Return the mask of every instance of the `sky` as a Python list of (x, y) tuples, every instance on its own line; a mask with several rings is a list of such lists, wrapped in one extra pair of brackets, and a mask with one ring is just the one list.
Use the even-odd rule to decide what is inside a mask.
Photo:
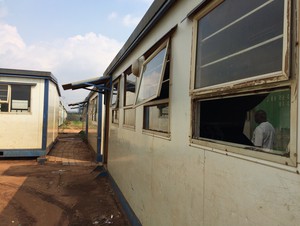
[(68, 91), (64, 91), (61, 86), (63, 84), (101, 76), (110, 63), (122, 47), (138, 23), (152, 4), (153, 0), (0, 0), (0, 68), (23, 69), (27, 70), (50, 71), (57, 78), (60, 88), (62, 101), (65, 105), (82, 101), (88, 95), (89, 91), (84, 90)]

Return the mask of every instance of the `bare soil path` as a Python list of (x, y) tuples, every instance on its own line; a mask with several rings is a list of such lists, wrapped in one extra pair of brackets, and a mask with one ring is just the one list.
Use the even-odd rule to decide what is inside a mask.
[(99, 172), (95, 171), (95, 164), (86, 157), (92, 155), (86, 148), (86, 155), (82, 154), (86, 146), (80, 143), (77, 136), (73, 136), (76, 141), (73, 145), (81, 148), (74, 152), (74, 149), (69, 142), (73, 141), (72, 136), (64, 135), (56, 145), (54, 149), (58, 155), (62, 155), (64, 147), (68, 145), (68, 150), (70, 158), (76, 159), (75, 163), (67, 158), (50, 153), (50, 159), (43, 165), (38, 164), (36, 159), (12, 160), (0, 160), (0, 225), (6, 226), (10, 225), (25, 226), (30, 226), (34, 225), (41, 226), (63, 226), (68, 225), (72, 226), (105, 225), (125, 226), (129, 224), (127, 219), (122, 210), (118, 201), (106, 176), (97, 176)]

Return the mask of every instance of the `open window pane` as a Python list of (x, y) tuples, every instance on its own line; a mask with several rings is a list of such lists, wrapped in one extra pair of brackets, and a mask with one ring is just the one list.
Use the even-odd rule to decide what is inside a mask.
[(231, 0), (226, 0), (212, 11), (198, 21), (198, 31), (197, 48), (196, 65), (195, 88), (201, 88), (218, 84), (273, 73), (283, 74), (283, 59), (284, 55), (283, 51), (284, 23), (284, 0), (265, 1)]
[(274, 154), (285, 155), (289, 155), (290, 129), (290, 89), (281, 89), (275, 91), (243, 96), (210, 100), (196, 100), (194, 105), (196, 110), (194, 116), (195, 124), (193, 130), (193, 139), (208, 139), (218, 141), (230, 142), (232, 145), (236, 144), (248, 146), (250, 150), (256, 150), (270, 152)]
[(155, 98), (159, 95), (162, 79), (162, 77), (164, 73), (165, 66), (167, 53), (167, 46), (166, 46), (144, 63), (143, 68), (143, 70), (139, 87), (138, 96), (137, 94), (136, 104), (144, 103), (145, 102)]
[(168, 103), (163, 103), (165, 104), (161, 104), (153, 106), (145, 106), (144, 109), (144, 129), (155, 131), (162, 132), (166, 133), (169, 132), (169, 112)]
[(130, 75), (126, 75), (125, 84), (125, 106), (132, 105), (133, 105), (136, 97), (136, 76), (132, 74), (128, 74)]
[(119, 83), (118, 81), (114, 83), (113, 82), (111, 93), (111, 106), (116, 107), (118, 107), (119, 90)]

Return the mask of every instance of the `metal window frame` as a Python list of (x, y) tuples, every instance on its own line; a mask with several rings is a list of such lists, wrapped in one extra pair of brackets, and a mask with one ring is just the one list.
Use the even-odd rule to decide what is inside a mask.
[[(214, 0), (207, 4), (197, 14), (193, 12), (193, 33), (192, 56), (190, 84), (191, 108), (190, 133), (190, 145), (202, 149), (215, 152), (229, 156), (246, 159), (255, 162), (259, 161), (265, 164), (279, 163), (285, 165), (295, 167), (297, 166), (297, 131), (298, 119), (297, 115), (298, 103), (298, 91), (299, 68), (292, 62), (299, 60), (299, 55), (298, 50), (292, 50), (298, 46), (297, 42), (298, 38), (297, 24), (291, 24), (300, 17), (293, 14), (292, 8), (296, 9), (291, 0), (285, 0), (284, 34), (283, 59), (283, 72), (280, 74), (271, 74), (261, 75), (247, 79), (238, 80), (198, 89), (194, 89), (195, 79), (196, 55), (198, 20), (211, 11), (225, 0)], [(207, 100), (232, 96), (237, 96), (257, 93), (270, 89), (278, 89), (289, 86), (291, 91), (290, 106), (290, 157), (274, 155), (266, 152), (258, 152), (245, 149), (245, 145), (240, 145), (227, 142), (219, 142), (215, 140), (203, 139), (197, 139), (192, 137), (194, 128), (195, 120), (194, 116), (197, 110), (194, 104), (197, 100)], [(291, 27), (296, 31), (291, 34)]]

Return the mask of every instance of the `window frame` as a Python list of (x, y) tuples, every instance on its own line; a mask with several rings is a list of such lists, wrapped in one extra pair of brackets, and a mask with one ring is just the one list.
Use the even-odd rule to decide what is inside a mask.
[[(120, 76), (117, 77), (112, 83), (112, 88), (110, 94), (110, 99), (111, 117), (111, 123), (114, 125), (119, 125), (120, 117), (120, 113), (119, 109), (120, 105)], [(112, 103), (113, 97), (114, 85), (117, 84), (117, 91), (116, 102), (114, 103)], [(117, 116), (116, 118), (114, 117), (115, 115)]]
[(284, 10), (283, 33), (282, 63), (282, 72), (269, 73), (241, 79), (236, 80), (200, 88), (195, 88), (197, 57), (196, 58), (197, 53), (198, 22), (205, 16), (211, 12), (217, 7), (222, 4), (225, 0), (216, 0), (211, 3), (206, 5), (200, 12), (196, 13), (193, 19), (193, 30), (192, 55), (192, 61), (190, 87), (190, 94), (196, 94), (200, 96), (214, 95), (218, 95), (219, 92), (229, 93), (238, 92), (242, 89), (250, 86), (254, 86), (258, 87), (263, 84), (271, 84), (282, 81), (288, 81), (290, 76), (290, 61), (286, 59), (291, 55), (290, 50), (291, 36), (290, 31), (291, 27), (290, 23), (291, 17), (289, 10), (291, 7), (291, 0), (284, 0)]
[[(124, 100), (123, 109), (123, 127), (128, 128), (135, 129), (136, 125), (136, 110), (135, 105), (134, 107), (137, 91), (137, 79), (135, 75), (131, 71), (127, 72), (124, 72), (124, 92), (123, 102)], [(127, 77), (131, 76), (129, 75), (133, 75), (136, 79), (135, 84), (135, 89), (134, 96), (135, 94), (134, 100), (132, 104), (126, 104), (126, 102), (127, 94), (126, 96), (127, 90)], [(134, 111), (134, 125), (127, 124), (125, 123), (125, 119), (126, 111), (127, 111), (130, 110)]]
[[(293, 49), (296, 45), (297, 37), (297, 30), (294, 24), (295, 34), (291, 32), (292, 23), (294, 19), (291, 14), (292, 4), (291, 0), (284, 0), (283, 40), (282, 53), (282, 71), (279, 73), (271, 73), (237, 80), (218, 84), (200, 88), (195, 88), (196, 72), (196, 62), (198, 34), (198, 21), (221, 4), (225, 0), (216, 0), (208, 4), (193, 16), (193, 28), (192, 57), (190, 83), (191, 110), (190, 131), (190, 144), (195, 147), (228, 155), (240, 157), (241, 154), (245, 158), (252, 157), (254, 158), (292, 166), (297, 166), (297, 113), (298, 103), (297, 88), (299, 69), (294, 66), (293, 61), (299, 59), (298, 51)], [(196, 108), (197, 101), (201, 101), (210, 100), (227, 97), (235, 97), (254, 94), (258, 92), (262, 92), (271, 89), (278, 89), (289, 86), (291, 95), (290, 102), (290, 149), (289, 156), (275, 155), (266, 152), (252, 151), (245, 149), (246, 145), (242, 145), (235, 143), (226, 142), (204, 138), (193, 138), (193, 134), (197, 109)]]
[[(6, 82), (2, 83), (1, 81), (0, 85), (7, 85), (8, 89), (7, 90), (7, 99), (6, 101), (0, 100), (0, 104), (2, 104), (3, 103), (8, 105), (8, 111), (0, 111), (0, 113), (7, 113), (12, 114), (10, 113), (17, 114), (22, 114), (31, 113), (31, 108), (32, 102), (31, 104), (32, 98), (32, 86), (34, 86), (37, 84), (33, 83), (19, 83), (15, 82), (9, 83), (11, 82)], [(12, 86), (28, 86), (29, 90), (29, 97), (26, 109), (14, 109), (12, 108), (12, 104), (13, 98), (12, 100), (12, 95), (13, 89), (12, 91)]]
[[(142, 105), (158, 97), (161, 91), (162, 84), (165, 71), (168, 59), (169, 54), (170, 38), (168, 38), (164, 41), (163, 41), (161, 45), (157, 48), (155, 50), (147, 59), (143, 62), (141, 71), (139, 76), (137, 89), (136, 93), (136, 97), (134, 105), (137, 107)], [(143, 75), (145, 66), (163, 49), (166, 48), (166, 52), (163, 59), (162, 68), (160, 74), (160, 78), (156, 90), (155, 94), (140, 102), (138, 102), (138, 99), (142, 81), (143, 79)]]
[[(0, 103), (8, 103), (10, 98), (10, 85), (6, 84), (0, 84), (0, 86), (7, 86), (7, 96), (6, 100), (4, 100), (0, 99)], [(4, 91), (2, 90), (0, 90), (0, 91)]]
[[(170, 138), (171, 134), (170, 133), (171, 129), (170, 120), (170, 105), (169, 98), (167, 99), (158, 100), (150, 102), (149, 102), (143, 105), (143, 125), (142, 130), (144, 134), (153, 134), (159, 137), (168, 138)], [(148, 107), (161, 105), (163, 104), (167, 104), (168, 106), (168, 131), (166, 132), (159, 131), (155, 130), (145, 129), (145, 119), (144, 117), (145, 107)]]

